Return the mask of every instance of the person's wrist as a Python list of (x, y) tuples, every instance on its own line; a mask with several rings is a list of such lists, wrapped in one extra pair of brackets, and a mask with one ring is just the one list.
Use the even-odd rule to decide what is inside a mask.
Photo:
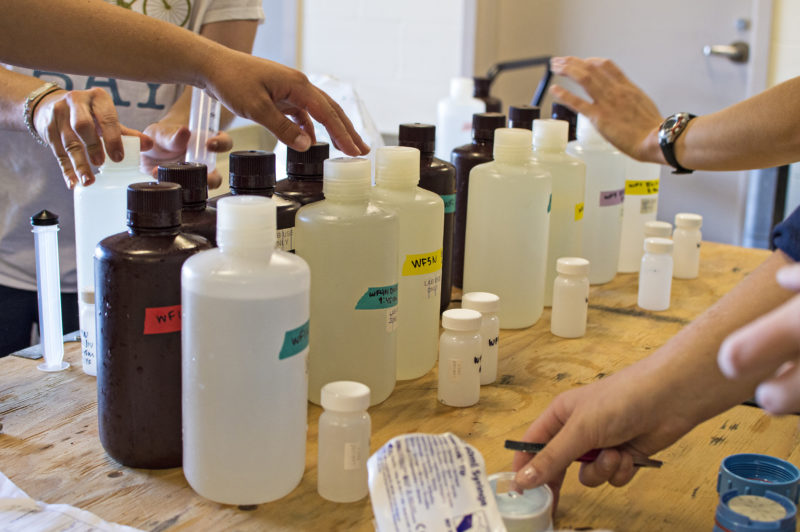
[(54, 83), (45, 83), (31, 92), (26, 98), (23, 107), (23, 121), (27, 129), (36, 142), (43, 146), (47, 145), (46, 141), (41, 137), (35, 125), (35, 116), (37, 108), (46, 96), (54, 92), (61, 90), (59, 86)]

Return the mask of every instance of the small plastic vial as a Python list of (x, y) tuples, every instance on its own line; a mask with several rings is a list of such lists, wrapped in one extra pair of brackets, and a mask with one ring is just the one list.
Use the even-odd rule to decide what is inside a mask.
[(697, 214), (679, 213), (675, 217), (675, 230), (673, 234), (674, 248), (674, 277), (678, 279), (693, 279), (698, 277), (700, 257), (700, 249), (702, 237), (700, 229), (702, 225), (702, 216)]
[(637, 305), (645, 310), (660, 311), (668, 309), (670, 304), (671, 283), (673, 272), (673, 261), (672, 257), (673, 243), (670, 239), (650, 237), (645, 239), (644, 246), (645, 253), (642, 259), (639, 278), (638, 297)]
[(656, 237), (661, 238), (671, 238), (673, 226), (669, 222), (657, 221), (649, 221), (645, 223), (644, 230), (644, 238)]
[(367, 459), (370, 453), (371, 420), (367, 410), (370, 403), (370, 388), (362, 383), (351, 381), (334, 381), (323, 386), (321, 392), (321, 401), (324, 411), (319, 418), (318, 451), (318, 493), (325, 499), (340, 503), (355, 502), (365, 497), (368, 493)]
[(444, 312), (442, 316), (442, 325), (445, 330), (440, 337), (439, 351), (438, 398), (442, 404), (457, 407), (468, 407), (477, 403), (480, 395), (480, 367), (482, 352), (482, 340), (479, 332), (482, 321), (481, 312), (469, 309), (452, 309)]
[(551, 317), (551, 333), (557, 336), (565, 338), (576, 338), (584, 336), (586, 329), (588, 307), (590, 262), (586, 259), (578, 257), (562, 257), (557, 260), (556, 269), (558, 275), (554, 281), (553, 298)]
[(486, 292), (470, 292), (462, 296), (462, 308), (474, 310), (480, 312), (482, 316), (481, 326), (479, 332), (482, 339), (482, 351), (480, 367), (480, 385), (492, 384), (497, 378), (498, 347), (500, 324), (497, 314), (500, 303), (499, 296)]

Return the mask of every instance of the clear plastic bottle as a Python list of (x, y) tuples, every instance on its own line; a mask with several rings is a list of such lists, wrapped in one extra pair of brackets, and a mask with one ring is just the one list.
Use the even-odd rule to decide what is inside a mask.
[(312, 349), (309, 355), (309, 400), (320, 405), (320, 390), (326, 383), (342, 380), (359, 381), (370, 387), (373, 404), (380, 403), (390, 395), (396, 383), (397, 318), (399, 225), (396, 216), (370, 203), (371, 174), (369, 160), (358, 158), (327, 159), (324, 164), (324, 200), (304, 206), (298, 211), (296, 223), (296, 253), (309, 264), (313, 289), (311, 293), (311, 314), (314, 325), (310, 332)]
[(670, 306), (671, 284), (673, 272), (673, 241), (668, 239), (652, 237), (644, 240), (644, 255), (642, 259), (639, 275), (638, 298), (637, 302), (638, 306), (646, 310), (659, 311), (667, 310)]
[(639, 271), (642, 256), (645, 222), (656, 220), (661, 166), (657, 164), (637, 161), (626, 156), (625, 195), (623, 205), (623, 214), (618, 265), (618, 273), (630, 273)]
[(486, 292), (472, 292), (462, 295), (462, 308), (479, 311), (482, 316), (481, 328), (479, 332), (483, 343), (480, 367), (481, 385), (493, 384), (497, 377), (500, 323), (497, 315), (500, 305), (500, 301), (497, 295)]
[(107, 158), (101, 167), (95, 183), (89, 186), (77, 186), (74, 191), (75, 228), (79, 317), (82, 347), (82, 364), (84, 372), (90, 375), (96, 375), (97, 369), (96, 346), (94, 257), (95, 248), (100, 241), (106, 237), (127, 230), (126, 219), (127, 186), (136, 182), (151, 181), (152, 177), (140, 171), (140, 142), (137, 136), (122, 136), (124, 155), (123, 161), (115, 162)]
[(355, 502), (368, 496), (368, 487), (367, 460), (370, 454), (371, 421), (367, 409), (370, 404), (370, 388), (360, 382), (346, 381), (335, 381), (325, 385), (321, 392), (321, 401), (324, 411), (320, 416), (318, 424), (318, 437), (317, 490), (320, 496), (328, 500), (339, 503)]
[(471, 127), (473, 115), (477, 113), (482, 113), (486, 111), (486, 106), (484, 102), (472, 96), (474, 91), (474, 84), (471, 78), (452, 78), (450, 84), (450, 92), (448, 97), (440, 100), (437, 107), (437, 124), (438, 138), (435, 155), (439, 158), (445, 160), (450, 160), (451, 151), (458, 146), (469, 143), (471, 138)]
[(479, 332), (482, 320), (481, 312), (468, 309), (452, 309), (444, 312), (442, 316), (442, 326), (444, 330), (439, 338), (438, 400), (445, 405), (457, 407), (467, 407), (478, 403), (480, 395), (480, 365), (483, 343)]
[(207, 169), (205, 164), (192, 162), (179, 162), (160, 165), (157, 171), (157, 182), (171, 182), (179, 184), (181, 188), (183, 201), (182, 218), (182, 230), (206, 238), (212, 245), (216, 245), (216, 209), (207, 206), (208, 191), (207, 178)]
[(551, 333), (557, 336), (565, 338), (576, 338), (584, 336), (586, 331), (589, 292), (590, 288), (588, 276), (590, 269), (590, 264), (588, 260), (577, 257), (562, 257), (557, 259), (557, 267), (558, 277), (554, 280), (553, 301), (551, 316)]
[[(183, 467), (186, 478), (196, 493), (219, 503), (241, 505), (258, 504), (282, 498), (298, 485), (304, 472), (307, 419), (307, 381), (306, 370), (308, 353), (310, 272), (307, 263), (298, 256), (276, 249), (276, 211), (274, 200), (254, 195), (222, 199), (218, 204), (217, 248), (197, 255), (185, 263), (181, 277), (183, 313)], [(224, 327), (220, 327), (220, 315), (225, 317)]]
[(544, 306), (551, 306), (553, 298), (553, 282), (556, 276), (556, 263), (559, 257), (579, 256), (582, 249), (583, 215), (586, 180), (586, 165), (580, 160), (565, 153), (568, 140), (568, 122), (561, 120), (545, 119), (533, 121), (533, 159), (538, 166), (552, 174), (552, 204), (548, 245), (547, 269), (545, 283)]
[(644, 238), (654, 237), (665, 238), (672, 238), (673, 225), (668, 222), (659, 221), (649, 221), (645, 223), (644, 230)]
[(622, 217), (622, 208), (625, 186), (625, 156), (604, 139), (585, 116), (578, 115), (577, 140), (569, 143), (567, 147), (567, 153), (582, 160), (586, 165), (586, 192), (584, 204), (584, 221), (581, 256), (589, 260), (592, 266), (589, 278), (591, 284), (601, 284), (611, 281), (616, 275), (619, 257)]
[(703, 220), (701, 215), (688, 213), (677, 213), (675, 217), (675, 229), (673, 234), (674, 248), (674, 277), (678, 279), (693, 279), (699, 276), (700, 250), (702, 238), (701, 229)]
[(525, 129), (506, 129), (496, 130), (494, 148), (494, 161), (476, 167), (471, 171), (468, 209), (464, 269), (464, 292), (483, 291), (497, 294), (503, 302), (498, 314), (504, 328), (525, 328), (536, 322), (542, 314), (543, 308), (551, 198), (551, 175), (531, 162), (532, 133)]
[(419, 187), (420, 151), (411, 147), (389, 146), (378, 148), (376, 155), (375, 185), (372, 189), (372, 199), (378, 206), (396, 214), (399, 224), (399, 255), (398, 260), (400, 273), (397, 316), (398, 321), (397, 342), (397, 379), (404, 380), (418, 378), (430, 371), (436, 363), (436, 351), (438, 334), (444, 214), (444, 203), (440, 196)]

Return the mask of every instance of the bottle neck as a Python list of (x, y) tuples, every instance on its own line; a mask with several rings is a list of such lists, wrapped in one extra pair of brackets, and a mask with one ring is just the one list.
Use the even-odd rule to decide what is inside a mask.
[(195, 212), (199, 212), (204, 211), (207, 207), (207, 201), (201, 201), (203, 202), (185, 203), (183, 204), (182, 209), (184, 211)]
[(157, 228), (140, 227), (132, 225), (128, 225), (128, 234), (135, 236), (174, 236), (179, 234), (180, 230), (180, 226), (165, 227)]
[(217, 244), (221, 252), (226, 255), (240, 257), (244, 258), (259, 259), (269, 262), (275, 249), (275, 244), (267, 242), (258, 242), (260, 243), (251, 242), (246, 244), (238, 242), (223, 242), (218, 239)]
[(231, 187), (231, 195), (253, 195), (265, 197), (271, 197), (276, 189), (273, 187), (267, 188), (251, 189), (235, 187)]
[(323, 182), (323, 175), (311, 175), (291, 174), (287, 174), (287, 179), (295, 181), (314, 182)]
[(494, 160), (500, 164), (523, 165), (529, 160), (531, 154), (531, 150), (505, 150), (495, 147)]

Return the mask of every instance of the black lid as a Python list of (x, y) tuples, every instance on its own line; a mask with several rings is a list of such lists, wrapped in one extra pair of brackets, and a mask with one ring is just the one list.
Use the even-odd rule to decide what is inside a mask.
[(434, 125), (419, 123), (409, 123), (399, 125), (399, 146), (412, 147), (418, 149), (422, 153), (432, 153), (435, 151), (436, 129)]
[(567, 121), (569, 123), (568, 136), (568, 140), (571, 141), (576, 139), (577, 113), (564, 105), (553, 102), (551, 110), (551, 117), (555, 119)]
[(533, 121), (540, 118), (540, 107), (528, 105), (522, 105), (518, 106), (509, 106), (509, 127), (516, 128), (522, 128), (532, 130), (533, 126)]
[(182, 200), (184, 205), (190, 205), (204, 202), (208, 199), (207, 168), (205, 164), (193, 162), (180, 162), (178, 163), (170, 163), (158, 166), (157, 177), (158, 182), (165, 182), (176, 183), (180, 185), (182, 189)]
[(177, 227), (181, 225), (181, 214), (182, 202), (181, 187), (176, 183), (166, 183), (143, 182), (129, 185), (127, 189), (127, 223), (130, 228), (149, 228), (153, 229)]
[(488, 112), (486, 113), (477, 113), (473, 115), (473, 138), (476, 140), (494, 140), (494, 130), (498, 128), (504, 128), (506, 124), (506, 117), (501, 113)]
[(231, 152), (229, 159), (229, 183), (231, 188), (246, 189), (265, 189), (274, 188), (276, 183), (275, 168), (275, 153), (257, 150)]
[(477, 77), (473, 77), (474, 83), (474, 87), (473, 96), (477, 98), (484, 98), (489, 97), (491, 81), (489, 78), (481, 77), (475, 76)]
[(329, 144), (324, 142), (315, 142), (308, 150), (301, 152), (287, 146), (287, 174), (299, 177), (322, 177), (323, 173), (324, 160), (329, 159)]
[(58, 215), (50, 211), (46, 210), (43, 210), (31, 217), (31, 222), (32, 226), (46, 226), (57, 225), (59, 221)]

